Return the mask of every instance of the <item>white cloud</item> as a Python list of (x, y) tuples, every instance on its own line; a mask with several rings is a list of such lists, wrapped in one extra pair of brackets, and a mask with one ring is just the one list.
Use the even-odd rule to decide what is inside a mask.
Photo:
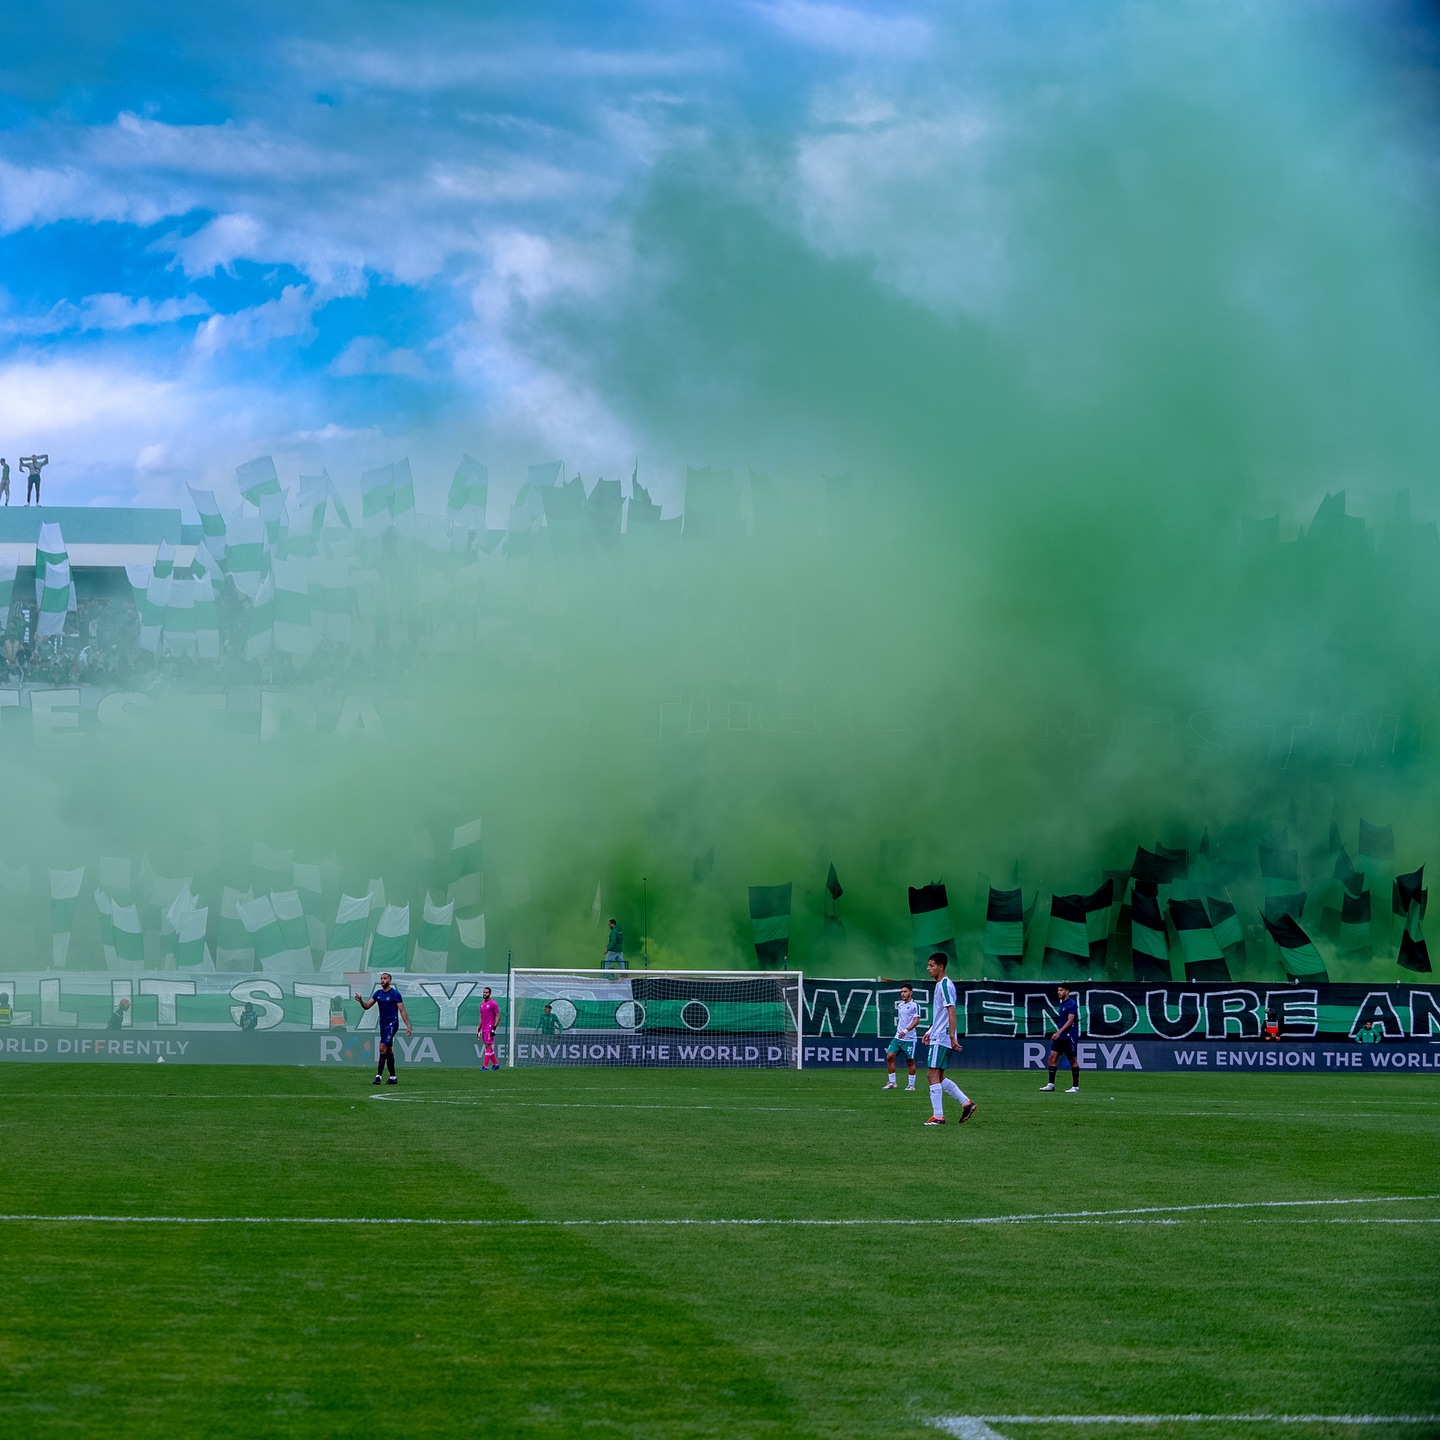
[(418, 354), (414, 350), (403, 348), (391, 348), (378, 336), (359, 336), (352, 340), (328, 367), (330, 373), (340, 376), (392, 375), (425, 378), (426, 369)]
[(516, 75), (527, 75), (539, 80), (560, 77), (595, 79), (643, 79), (681, 74), (714, 67), (721, 61), (718, 52), (706, 48), (609, 50), (557, 46), (516, 48), (464, 41), (449, 46), (431, 42), (422, 46), (293, 42), (281, 51), (292, 69), (306, 76), (307, 82), (381, 88), (405, 92), (423, 92), (480, 86), (513, 85)]
[(264, 231), (258, 221), (246, 214), (223, 214), (216, 217), (192, 235), (167, 242), (164, 248), (172, 249), (188, 276), (207, 275), (219, 268), (229, 268), (237, 258), (255, 258), (261, 254)]
[(855, 118), (850, 125), (819, 128), (801, 138), (795, 150), (794, 186), (783, 186), (796, 209), (801, 233), (822, 254), (872, 259), (879, 277), (909, 298), (941, 313), (995, 313), (1012, 281), (1001, 187), (995, 183), (1000, 157), (995, 125), (972, 108), (953, 108), (934, 114), (908, 113), (897, 104), (869, 95), (857, 97), (847, 110), (831, 101), (827, 113), (847, 113)]
[(75, 319), (75, 329), (111, 331), (172, 324), (179, 320), (209, 313), (210, 307), (197, 296), (170, 297), (157, 302), (145, 296), (135, 297), (114, 293), (104, 293), (86, 297), (79, 307)]
[(279, 338), (296, 337), (308, 340), (314, 336), (313, 317), (315, 299), (309, 288), (301, 285), (285, 286), (278, 299), (232, 313), (212, 315), (197, 328), (193, 349), (199, 357), (210, 357), (223, 350), (259, 346)]
[(773, 0), (769, 3), (753, 3), (750, 8), (791, 39), (819, 49), (861, 57), (912, 56), (923, 53), (931, 40), (931, 25), (921, 17), (890, 12), (878, 12), (816, 0)]

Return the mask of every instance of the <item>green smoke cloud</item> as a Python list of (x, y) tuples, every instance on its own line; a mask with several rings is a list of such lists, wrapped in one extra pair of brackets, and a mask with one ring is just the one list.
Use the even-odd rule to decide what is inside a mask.
[[(382, 577), (398, 625), (385, 740), (310, 732), (259, 744), (215, 737), (170, 695), (132, 737), (39, 760), (6, 753), (6, 781), (29, 817), (26, 852), (57, 866), (113, 849), (179, 868), (187, 841), (218, 833), (238, 885), (254, 839), (340, 862), (351, 894), (376, 875), (417, 902), (427, 875), (413, 837), (483, 815), (491, 962), (596, 964), (595, 887), (636, 944), (647, 914), (653, 963), (724, 967), (749, 962), (745, 886), (796, 881), (792, 960), (811, 971), (910, 972), (905, 886), (945, 880), (961, 928), (977, 926), (976, 873), (1005, 884), (1018, 858), (1027, 888), (1090, 889), (1140, 843), (1195, 845), (1203, 829), (1238, 854), (1285, 827), (1303, 848), (1337, 816), (1397, 822), (1406, 864), (1428, 859), (1436, 789), (1428, 744), (1440, 558), (1430, 514), (1439, 373), (1432, 195), (1411, 151), (1418, 121), (1339, 16), (1281, 7), (1254, 13), (1193, 7), (1165, 16), (1115, 16), (1095, 34), (1049, 11), (952, 20), (924, 66), (820, 95), (802, 132), (716, 134), (666, 162), (623, 216), (634, 249), (602, 300), (553, 302), (529, 313), (524, 342), (605, 399), (648, 443), (640, 479), (693, 460), (733, 475), (691, 482), (685, 536), (634, 531), (614, 546), (551, 532), (532, 558), (486, 563), (426, 608), (422, 549)], [(821, 933), (821, 886), (833, 860), (846, 887), (844, 943)], [(1352, 517), (1311, 522), (1326, 493), (1345, 489)], [(719, 534), (694, 533), (708, 495)]]

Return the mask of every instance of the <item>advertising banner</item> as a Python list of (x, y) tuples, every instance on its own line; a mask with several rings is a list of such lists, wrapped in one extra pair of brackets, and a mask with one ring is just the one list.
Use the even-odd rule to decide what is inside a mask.
[[(374, 973), (242, 974), (171, 971), (21, 972), (0, 975), (0, 1060), (122, 1063), (373, 1064), (377, 1010), (362, 1011), (352, 996), (371, 993)], [(1398, 985), (1078, 984), (1081, 1066), (1103, 1070), (1334, 1071), (1434, 1073), (1440, 1053), (1440, 987)], [(764, 1037), (702, 1026), (679, 1038), (644, 1028), (596, 1030), (592, 1016), (584, 1027), (557, 1022), (557, 1031), (519, 1058), (525, 1063), (677, 1065), (769, 1065), (793, 1063), (793, 1050), (771, 1056)], [(503, 1065), (509, 988), (506, 974), (396, 974), (415, 1035), (396, 1046), (402, 1064), (478, 1067), (483, 1057), (476, 1040), (481, 992), (488, 985), (502, 1008), (498, 1044)], [(884, 980), (815, 980), (805, 983), (802, 1027), (804, 1067), (879, 1065), (893, 1031), (901, 983)], [(1054, 986), (978, 982), (957, 984), (957, 1028), (965, 1040), (964, 1068), (1041, 1067), (1056, 1020)], [(929, 1023), (929, 986), (915, 986), (922, 1033)]]

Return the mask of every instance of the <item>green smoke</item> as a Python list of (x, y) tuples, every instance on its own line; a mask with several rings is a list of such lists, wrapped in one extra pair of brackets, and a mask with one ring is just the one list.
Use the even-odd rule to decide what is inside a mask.
[[(27, 820), (11, 852), (58, 868), (104, 853), (148, 854), (159, 873), (182, 874), (186, 846), (219, 836), (230, 882), (243, 889), (254, 840), (339, 864), (351, 895), (377, 875), (417, 913), (428, 873), (415, 837), (483, 816), (490, 962), (597, 964), (608, 916), (621, 917), (633, 956), (647, 926), (652, 963), (728, 968), (753, 962), (745, 887), (795, 882), (791, 961), (811, 971), (910, 973), (906, 886), (945, 881), (959, 927), (977, 933), (976, 875), (1006, 884), (1017, 859), (1026, 890), (1090, 890), (1141, 843), (1195, 847), (1203, 830), (1237, 856), (1281, 832), (1304, 851), (1337, 820), (1395, 822), (1406, 866), (1430, 859), (1436, 793), (1426, 725), (1433, 703), (1440, 552), (1432, 525), (1438, 382), (1433, 195), (1412, 150), (1420, 121), (1343, 17), (1297, 8), (1194, 8), (1091, 22), (1044, 11), (956, 20), (938, 36), (924, 87), (881, 75), (872, 92), (830, 95), (806, 130), (717, 134), (663, 164), (621, 215), (634, 255), (601, 299), (531, 310), (521, 341), (565, 367), (647, 440), (640, 481), (712, 464), (735, 479), (695, 481), (719, 508), (719, 534), (630, 533), (614, 546), (550, 533), (530, 558), (485, 562), (426, 608), (424, 548), (402, 549), (381, 588), (399, 623), (390, 680), (329, 687), (380, 696), (386, 738), (309, 732), (266, 741), (213, 735), (192, 703), (162, 692), (134, 735), (55, 754), (5, 751), (5, 783)], [(844, 885), (844, 942), (822, 934), (822, 887), (832, 861)], [(1324, 496), (1344, 489), (1352, 519), (1313, 520)]]

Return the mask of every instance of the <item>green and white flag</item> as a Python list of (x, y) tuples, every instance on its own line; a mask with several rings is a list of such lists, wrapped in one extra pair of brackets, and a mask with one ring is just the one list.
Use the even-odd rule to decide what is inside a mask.
[(392, 523), (399, 534), (413, 538), (416, 528), (415, 497), (410, 465), (407, 457), (392, 465), (392, 483), (389, 506)]
[(197, 489), (187, 483), (187, 489), (199, 515), (203, 544), (217, 563), (224, 560), (226, 552), (226, 525), (213, 491)]
[(427, 893), (424, 902), (422, 924), (417, 935), (412, 969), (422, 973), (443, 973), (447, 970), (450, 933), (455, 907), (453, 901), (442, 906), (434, 905)]
[(275, 849), (258, 840), (252, 843), (251, 866), (251, 885), (253, 892), (257, 895), (274, 891), (291, 889), (294, 885), (294, 851)]
[(488, 499), (488, 469), (468, 455), (463, 454), (451, 483), (446, 509), (451, 518), (471, 529), (484, 528)]
[(227, 885), (223, 889), (215, 958), (219, 970), (253, 970), (255, 966), (255, 950), (239, 912), (239, 906), (249, 902), (251, 897), (248, 891), (244, 894)]
[(329, 481), (328, 472), (324, 472), (326, 477), (328, 488), (329, 510), (338, 522), (340, 527), (347, 531), (352, 529), (351, 521), (347, 510), (333, 481)]
[(268, 553), (264, 523), (259, 517), (241, 515), (232, 519), (228, 525), (225, 569), (232, 579), (238, 592), (253, 602), (257, 596), (264, 576), (268, 569)]
[(106, 895), (127, 904), (134, 896), (133, 864), (129, 858), (102, 856), (99, 863), (99, 885)]
[(269, 455), (250, 460), (236, 468), (237, 486), (244, 499), (258, 508), (263, 497), (280, 494), (281, 489), (273, 460)]
[(324, 886), (321, 865), (297, 862), (293, 866), (294, 885), (299, 895), (305, 919), (310, 948), (315, 953), (323, 955), (327, 947), (323, 897)]
[(467, 909), (478, 906), (482, 900), (481, 861), (481, 844), (482, 822), (478, 819), (455, 828), (452, 838), (447, 899), (459, 909)]
[(115, 962), (109, 968), (124, 973), (135, 973), (145, 969), (145, 958), (142, 928), (137, 906), (133, 904), (127, 905), (111, 904), (110, 918), (113, 928)]
[(267, 574), (263, 579), (252, 607), (249, 636), (246, 648), (246, 659), (261, 659), (270, 652), (273, 643), (275, 611), (275, 589), (273, 575)]
[(279, 545), (287, 527), (286, 495), (282, 492), (277, 494), (267, 494), (261, 497), (258, 504), (268, 547), (273, 550)]
[(195, 604), (195, 582), (189, 573), (177, 573), (172, 578), (170, 595), (165, 614), (162, 643), (165, 654), (195, 656), (197, 651)]
[(380, 916), (372, 943), (367, 969), (397, 973), (405, 970), (409, 948), (409, 904), (402, 906), (386, 905)]
[(485, 918), (483, 914), (469, 917), (455, 917), (455, 925), (459, 946), (460, 969), (464, 972), (483, 972), (485, 964), (486, 939)]
[(241, 900), (236, 903), (237, 914), (253, 948), (258, 967), (267, 971), (277, 971), (286, 968), (275, 962), (285, 948), (280, 926), (269, 895), (261, 895), (249, 901)]
[(75, 870), (49, 870), (51, 904), (52, 964), (53, 968), (64, 968), (67, 962), (69, 944), (79, 895), (85, 871), (83, 866)]
[(272, 892), (270, 899), (282, 939), (282, 949), (273, 962), (274, 968), (284, 973), (313, 971), (314, 966), (309, 937), (309, 931), (300, 894), (294, 889)]
[(275, 558), (272, 565), (274, 588), (274, 644), (277, 651), (284, 654), (307, 655), (314, 649), (309, 583), (305, 561)]
[(71, 579), (69, 562), (59, 524), (45, 521), (41, 527), (36, 549), (37, 593), (40, 611), (36, 631), (37, 638), (43, 639), (62, 635), (66, 616), (71, 607)]
[(326, 973), (337, 975), (362, 970), (364, 962), (364, 953), (368, 935), (371, 898), (368, 894), (362, 897), (341, 896), (338, 905), (336, 919), (331, 931), (329, 945), (323, 957), (321, 968)]
[(219, 659), (220, 640), (213, 571), (197, 550), (193, 581), (194, 593), (194, 625), (197, 656), (201, 659)]
[(99, 921), (102, 955), (107, 969), (115, 969), (116, 955), (113, 921), (113, 902), (103, 888), (97, 888), (93, 893), (99, 917)]
[(140, 647), (152, 653), (158, 653), (170, 599), (174, 576), (174, 548), (163, 540), (158, 547), (146, 593), (145, 604), (141, 617)]
[(367, 538), (378, 538), (392, 528), (393, 522), (391, 504), (394, 488), (394, 466), (388, 464), (363, 472), (360, 478), (362, 505), (362, 524), (363, 532)]
[(318, 558), (313, 564), (311, 587), (312, 614), (318, 613), (317, 631), (323, 639), (347, 645), (351, 637), (351, 621), (355, 603), (354, 560), (348, 555)]
[(174, 952), (176, 969), (208, 973), (215, 968), (206, 939), (209, 908), (201, 907), (189, 910), (175, 919), (175, 947)]

